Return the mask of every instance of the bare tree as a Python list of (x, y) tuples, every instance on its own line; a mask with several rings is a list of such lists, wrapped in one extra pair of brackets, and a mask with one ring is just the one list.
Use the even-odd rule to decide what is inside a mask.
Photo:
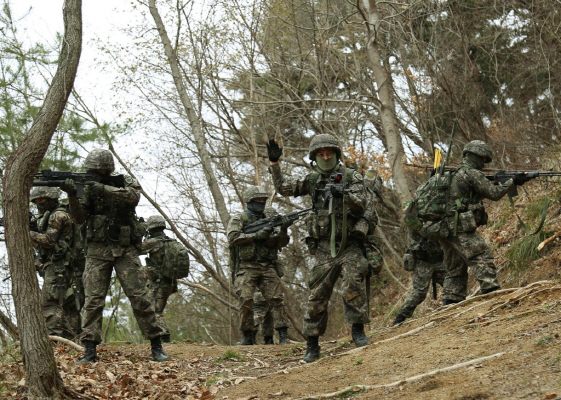
[(65, 31), (57, 70), (45, 98), (44, 102), (23, 142), (9, 157), (2, 181), (4, 198), (2, 203), (4, 215), (6, 243), (12, 280), (12, 288), (20, 336), (22, 354), (24, 363), (29, 394), (33, 397), (48, 398), (76, 398), (76, 394), (71, 394), (65, 387), (56, 367), (56, 362), (49, 340), (40, 302), (40, 292), (33, 261), (31, 241), (28, 232), (28, 211), (30, 182), (49, 146), (50, 141), (60, 119), (73, 86), (81, 53), (82, 29), (81, 0), (64, 0), (63, 13)]

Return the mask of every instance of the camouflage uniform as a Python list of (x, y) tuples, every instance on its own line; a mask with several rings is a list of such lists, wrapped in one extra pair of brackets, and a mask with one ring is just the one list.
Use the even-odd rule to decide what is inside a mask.
[[(266, 214), (254, 215), (249, 209), (232, 217), (227, 227), (227, 235), (230, 246), (235, 246), (238, 256), (239, 264), (235, 273), (235, 290), (239, 297), (240, 311), (240, 330), (244, 332), (244, 336), (251, 335), (255, 328), (254, 313), (254, 295), (257, 289), (261, 292), (270, 309), (274, 323), (274, 328), (286, 330), (288, 323), (284, 313), (282, 285), (277, 266), (278, 251), (289, 243), (289, 237), (285, 229), (275, 228), (267, 238), (261, 238), (260, 232), (248, 234), (243, 233), (243, 227), (264, 218)], [(244, 195), (246, 203), (250, 203), (254, 198), (267, 197), (266, 192), (259, 186), (254, 194), (250, 193), (251, 188)]]
[(487, 179), (481, 170), (486, 162), (492, 161), (492, 151), (484, 142), (478, 140), (468, 143), (463, 150), (464, 159), (460, 167), (453, 173), (450, 188), (450, 203), (455, 204), (460, 203), (457, 220), (454, 216), (448, 218), (451, 233), (448, 237), (438, 239), (444, 252), (444, 263), (448, 269), (444, 283), (443, 303), (447, 304), (461, 301), (466, 298), (467, 290), (468, 267), (479, 283), (482, 293), (487, 293), (500, 288), (497, 278), (493, 255), (482, 236), (476, 230), (477, 226), (487, 224), (487, 216), (482, 201), (483, 199), (500, 200), (511, 188), (513, 183), (511, 179), (503, 185), (495, 185)]
[[(312, 197), (314, 212), (308, 220), (309, 236), (307, 240), (311, 254), (315, 254), (315, 263), (310, 274), (308, 306), (304, 318), (303, 334), (308, 337), (317, 337), (325, 333), (328, 317), (328, 303), (337, 279), (342, 276), (342, 292), (346, 322), (361, 325), (369, 322), (365, 279), (370, 270), (364, 254), (364, 237), (357, 239), (352, 235), (353, 227), (360, 219), (367, 201), (367, 195), (362, 175), (355, 171), (347, 178), (347, 168), (340, 164), (326, 174), (315, 172), (302, 177), (284, 177), (279, 164), (271, 164), (270, 169), (276, 190), (282, 195), (295, 197), (308, 195)], [(338, 257), (333, 258), (330, 251), (331, 223), (321, 195), (318, 195), (328, 182), (332, 172), (342, 173), (345, 178), (348, 191), (348, 214), (346, 246)], [(316, 151), (322, 148), (333, 148), (337, 153), (338, 160), (342, 157), (337, 141), (333, 136), (325, 134), (314, 137), (310, 145), (310, 159), (314, 160)], [(335, 209), (336, 219), (336, 235), (337, 243), (341, 243), (343, 230), (342, 206)]]
[(274, 320), (268, 303), (260, 292), (256, 291), (254, 298), (253, 312), (254, 314), (254, 321), (256, 328), (256, 332), (261, 325), (262, 334), (264, 338), (265, 344), (273, 344), (271, 343), (267, 343), (268, 340), (272, 340), (274, 333)]
[(412, 283), (413, 289), (398, 312), (394, 324), (411, 317), (416, 307), (424, 301), (430, 288), (431, 280), (443, 286), (446, 272), (446, 268), (443, 264), (443, 253), (438, 243), (429, 241), (420, 237), (417, 233), (412, 233), (410, 239), (409, 247), (404, 256), (404, 268), (408, 271), (412, 271)]
[[(75, 338), (81, 331), (80, 313), (79, 309), (80, 304), (76, 302), (78, 291), (72, 290), (76, 279), (81, 279), (75, 273), (74, 269), (75, 265), (74, 260), (76, 234), (74, 225), (64, 206), (61, 206), (58, 202), (60, 190), (52, 188), (41, 187), (33, 189), (31, 196), (32, 203), (43, 198), (52, 205), (46, 210), (39, 210), (44, 213), (39, 216), (38, 227), (38, 232), (30, 231), (31, 239), (38, 251), (39, 271), (43, 277), (42, 298), (43, 312), (49, 334), (71, 339)], [(42, 206), (37, 203), (38, 209)]]
[[(150, 288), (154, 306), (159, 322), (166, 332), (166, 338), (169, 338), (169, 330), (163, 318), (163, 313), (170, 295), (178, 291), (178, 284), (177, 279), (167, 277), (161, 274), (161, 267), (163, 263), (164, 253), (164, 242), (169, 239), (163, 231), (165, 227), (165, 222), (161, 216), (150, 216), (147, 221), (147, 228), (150, 233), (149, 237), (141, 244), (140, 254), (150, 254), (146, 260), (148, 273), (151, 283)], [(162, 227), (162, 230), (154, 230), (156, 226)]]
[[(115, 187), (108, 184), (95, 183), (85, 188), (84, 196), (80, 201), (69, 193), (70, 214), (77, 223), (86, 223), (86, 238), (87, 242), (86, 265), (83, 279), (85, 291), (85, 303), (82, 313), (82, 340), (96, 345), (102, 341), (101, 330), (105, 300), (109, 287), (113, 268), (131, 304), (134, 315), (145, 338), (158, 340), (165, 332), (158, 322), (149, 294), (146, 282), (148, 278), (140, 263), (138, 246), (140, 245), (142, 233), (139, 229), (135, 214), (135, 208), (140, 198), (140, 184), (130, 177), (125, 176), (125, 187)], [(85, 168), (91, 171), (103, 170), (111, 172), (114, 170), (112, 155), (107, 150), (95, 149), (86, 157)], [(96, 165), (96, 160), (107, 158), (105, 164)], [(74, 182), (67, 182), (66, 186), (72, 186)], [(92, 358), (95, 360), (95, 346)], [(86, 349), (86, 358), (88, 358), (88, 349)], [(156, 350), (161, 350), (161, 345)]]

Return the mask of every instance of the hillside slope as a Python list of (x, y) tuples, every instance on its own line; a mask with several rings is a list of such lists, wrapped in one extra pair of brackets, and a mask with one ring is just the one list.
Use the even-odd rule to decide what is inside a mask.
[[(540, 281), (521, 288), (512, 288), (482, 296), (477, 296), (455, 305), (443, 307), (395, 327), (368, 332), (373, 344), (356, 350), (347, 339), (321, 344), (323, 357), (315, 363), (303, 364), (300, 360), (303, 354), (303, 343), (286, 346), (240, 346), (234, 347), (185, 343), (166, 345), (167, 350), (174, 361), (159, 364), (149, 361), (148, 345), (101, 345), (100, 362), (85, 367), (75, 364), (78, 354), (61, 346), (56, 347), (59, 366), (66, 383), (84, 396), (100, 399), (264, 399), (331, 398), (436, 399), (472, 400), (479, 399), (561, 399), (561, 285), (548, 281)], [(2, 399), (25, 398), (22, 363), (4, 358), (0, 374)]]

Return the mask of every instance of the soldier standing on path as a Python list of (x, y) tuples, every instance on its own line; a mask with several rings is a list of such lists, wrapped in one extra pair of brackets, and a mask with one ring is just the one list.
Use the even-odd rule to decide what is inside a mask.
[(164, 259), (164, 242), (171, 239), (164, 233), (166, 226), (164, 218), (159, 215), (153, 215), (148, 218), (146, 222), (146, 227), (149, 234), (148, 238), (142, 243), (141, 247), (140, 254), (150, 254), (146, 260), (148, 272), (151, 282), (151, 288), (154, 307), (160, 323), (165, 330), (166, 334), (161, 337), (162, 341), (167, 343), (171, 342), (169, 329), (163, 318), (163, 313), (170, 295), (178, 291), (178, 284), (177, 279), (168, 277), (163, 274), (162, 270)]
[(253, 185), (244, 192), (243, 199), (246, 204), (246, 210), (232, 217), (228, 225), (227, 234), (231, 255), (234, 260), (234, 285), (240, 301), (240, 329), (244, 335), (238, 345), (254, 345), (253, 333), (255, 326), (253, 309), (254, 303), (254, 294), (258, 288), (267, 303), (273, 318), (274, 326), (279, 335), (279, 344), (288, 344), (288, 324), (284, 311), (282, 286), (277, 262), (279, 250), (287, 245), (290, 239), (287, 233), (287, 228), (294, 222), (288, 218), (283, 218), (281, 229), (267, 227), (255, 233), (245, 234), (243, 230), (244, 226), (265, 218), (265, 208), (268, 195), (263, 187)]
[(459, 168), (453, 172), (449, 190), (449, 210), (457, 211), (458, 217), (448, 217), (450, 233), (447, 237), (438, 239), (444, 253), (444, 263), (447, 268), (447, 273), (444, 281), (443, 304), (450, 304), (463, 301), (467, 296), (468, 267), (480, 284), (480, 290), (483, 295), (501, 288), (497, 280), (493, 255), (482, 236), (476, 231), (477, 227), (487, 224), (488, 217), (481, 200), (486, 199), (497, 201), (510, 191), (513, 184), (523, 184), (515, 179), (507, 181), (502, 185), (495, 185), (485, 177), (482, 171), (484, 164), (492, 161), (493, 155), (491, 148), (484, 142), (480, 140), (474, 140), (465, 145), (463, 152), (463, 161)]
[(102, 180), (86, 186), (83, 199), (76, 198), (76, 185), (72, 179), (67, 179), (61, 188), (69, 195), (69, 212), (75, 223), (86, 223), (86, 237), (87, 247), (85, 272), (83, 277), (85, 293), (85, 303), (82, 313), (82, 338), (85, 348), (85, 355), (78, 363), (96, 362), (97, 358), (97, 346), (101, 341), (101, 330), (104, 306), (113, 268), (130, 302), (136, 319), (145, 338), (151, 340), (152, 360), (157, 361), (166, 361), (170, 359), (162, 349), (161, 336), (165, 335), (165, 330), (159, 325), (146, 285), (147, 277), (141, 266), (137, 247), (140, 245), (143, 232), (134, 212), (140, 198), (140, 184), (130, 177), (126, 175), (124, 187), (115, 187), (102, 179), (111, 175), (115, 168), (113, 157), (110, 151), (103, 149), (95, 149), (89, 153), (85, 160), (84, 167), (88, 172), (99, 175)]
[(404, 270), (412, 272), (412, 282), (413, 290), (408, 296), (403, 305), (399, 310), (393, 324), (396, 325), (411, 317), (416, 307), (424, 301), (430, 288), (431, 281), (443, 286), (446, 272), (446, 268), (443, 264), (443, 253), (438, 242), (431, 242), (421, 237), (415, 232), (411, 232), (409, 245), (404, 257)]
[(364, 232), (355, 235), (353, 228), (362, 217), (367, 201), (367, 194), (362, 175), (355, 171), (341, 164), (342, 154), (337, 138), (329, 134), (320, 134), (312, 138), (309, 149), (309, 157), (315, 171), (302, 177), (285, 177), (278, 162), (283, 150), (272, 138), (267, 145), (268, 156), (271, 163), (270, 170), (276, 190), (283, 196), (311, 196), (314, 210), (309, 221), (307, 242), (310, 254), (315, 255), (315, 264), (311, 272), (309, 285), (310, 291), (307, 310), (304, 317), (304, 334), (307, 338), (307, 346), (304, 361), (309, 362), (317, 360), (320, 356), (319, 337), (325, 333), (328, 317), (328, 303), (338, 278), (342, 277), (342, 289), (346, 323), (352, 323), (352, 338), (357, 347), (364, 346), (370, 343), (364, 331), (364, 324), (369, 322), (366, 280), (369, 273), (369, 265), (364, 253)]
[(76, 229), (65, 207), (59, 203), (60, 192), (59, 188), (41, 187), (34, 187), (30, 196), (31, 202), (35, 204), (39, 212), (38, 225), (38, 232), (30, 231), (31, 239), (38, 252), (38, 271), (43, 278), (42, 297), (43, 312), (49, 334), (73, 340), (81, 332), (79, 294), (73, 287), (73, 283), (76, 278), (74, 269)]

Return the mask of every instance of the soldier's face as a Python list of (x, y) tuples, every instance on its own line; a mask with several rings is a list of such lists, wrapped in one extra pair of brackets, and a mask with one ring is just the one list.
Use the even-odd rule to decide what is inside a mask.
[(316, 157), (319, 157), (326, 161), (330, 159), (334, 156), (335, 153), (333, 149), (329, 148), (322, 148), (318, 150), (316, 154)]

